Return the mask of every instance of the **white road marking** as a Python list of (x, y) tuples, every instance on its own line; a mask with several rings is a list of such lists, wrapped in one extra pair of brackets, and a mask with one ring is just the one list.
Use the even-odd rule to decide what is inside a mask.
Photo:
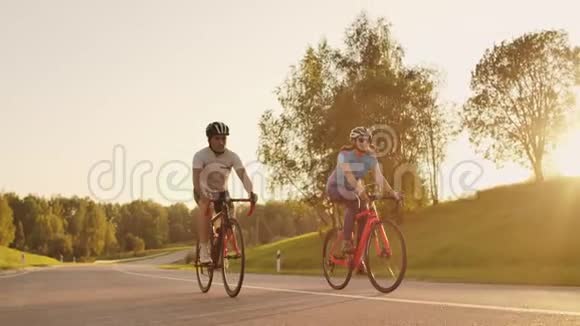
[(11, 274), (5, 275), (0, 275), (0, 279), (9, 278), (17, 277), (20, 276), (28, 274), (34, 271), (32, 270), (25, 270), (25, 271), (18, 273)]
[[(544, 314), (570, 316), (580, 317), (580, 312), (529, 308), (508, 307), (489, 305), (470, 304), (451, 302), (447, 302), (423, 300), (379, 297), (356, 295), (335, 293), (310, 291), (302, 290), (256, 286), (243, 284), (243, 288), (267, 291), (303, 294), (344, 298), (365, 300), (414, 304), (449, 307), (491, 310), (507, 312)], [(196, 280), (148, 274), (139, 273), (127, 271), (115, 267), (113, 268), (122, 273), (145, 277), (195, 283)], [(219, 282), (213, 282), (222, 286), (223, 284)]]

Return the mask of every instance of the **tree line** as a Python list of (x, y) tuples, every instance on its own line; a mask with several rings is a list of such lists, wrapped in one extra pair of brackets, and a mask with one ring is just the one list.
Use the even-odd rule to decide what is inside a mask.
[[(199, 217), (198, 208), (190, 209), (183, 203), (163, 206), (150, 200), (146, 201), (139, 200), (124, 204), (112, 203), (97, 203), (88, 198), (73, 197), (69, 198), (62, 197), (44, 198), (32, 195), (21, 198), (13, 193), (0, 194), (0, 245), (49, 256), (60, 259), (61, 255), (66, 260), (92, 258), (102, 256), (113, 256), (118, 253), (127, 251), (140, 252), (146, 249), (161, 248), (170, 243), (185, 243), (192, 244), (197, 235), (195, 219)], [(247, 217), (248, 206), (240, 205), (236, 207), (236, 213), (242, 225), (245, 239), (247, 244), (265, 243), (281, 238), (294, 236), (318, 230), (319, 223), (316, 216), (308, 206), (297, 201), (271, 202), (257, 206), (252, 217)]]

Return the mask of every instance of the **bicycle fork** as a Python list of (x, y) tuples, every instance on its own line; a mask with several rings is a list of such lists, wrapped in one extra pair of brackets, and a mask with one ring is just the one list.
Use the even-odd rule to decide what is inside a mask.
[(227, 243), (229, 242), (233, 248), (234, 256), (233, 258), (237, 258), (241, 256), (241, 252), (238, 245), (236, 236), (232, 227), (228, 227), (226, 232), (224, 233), (223, 246), (223, 257), (227, 258), (228, 256), (228, 248)]
[[(392, 249), (391, 249), (389, 241), (385, 231), (383, 223), (379, 223), (380, 226), (378, 234), (375, 234), (374, 244), (375, 246), (375, 250), (378, 256), (385, 257), (391, 257), (392, 253)], [(383, 241), (384, 247), (381, 248), (381, 246), (379, 240)]]
[[(359, 265), (364, 264), (365, 251), (367, 250), (367, 246), (368, 240), (371, 235), (371, 232), (375, 232), (374, 242), (374, 246), (377, 256), (385, 257), (389, 257), (393, 254), (383, 225), (378, 219), (374, 220), (374, 219), (365, 224), (365, 226), (359, 241), (355, 255), (355, 261), (353, 261), (353, 268), (359, 267)], [(380, 225), (379, 229), (378, 234), (376, 234), (377, 230), (373, 228), (377, 225)], [(384, 243), (382, 249), (380, 242)]]

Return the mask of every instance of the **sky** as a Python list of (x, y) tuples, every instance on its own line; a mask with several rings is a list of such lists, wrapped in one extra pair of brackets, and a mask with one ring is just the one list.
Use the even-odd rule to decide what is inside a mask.
[[(262, 199), (277, 196), (265, 190), (267, 175), (256, 160), (259, 132), (256, 124), (264, 110), (280, 108), (274, 92), (287, 76), (291, 65), (297, 64), (308, 45), (315, 45), (325, 37), (334, 47), (342, 47), (345, 29), (363, 9), (371, 18), (384, 17), (391, 23), (394, 36), (405, 49), (405, 64), (435, 67), (443, 73), (442, 100), (461, 104), (469, 95), (470, 73), (486, 49), (503, 40), (511, 39), (527, 32), (550, 28), (566, 29), (573, 44), (580, 44), (580, 23), (574, 1), (553, 0), (549, 1), (385, 1), (162, 1), (0, 1), (0, 191), (42, 195), (88, 196), (96, 200), (124, 202), (135, 199), (152, 199), (163, 203), (182, 202), (191, 203), (189, 170), (193, 154), (207, 144), (203, 129), (211, 121), (225, 121), (232, 129), (227, 146), (238, 153), (252, 175)], [(444, 196), (458, 196), (460, 192), (525, 180), (531, 173), (512, 163), (499, 169), (475, 153), (464, 135), (450, 145), (443, 171)], [(243, 195), (239, 183), (232, 181), (233, 193)]]

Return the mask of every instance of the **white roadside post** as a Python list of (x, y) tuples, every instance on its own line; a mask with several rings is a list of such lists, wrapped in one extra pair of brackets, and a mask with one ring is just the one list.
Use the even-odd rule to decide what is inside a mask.
[(279, 250), (277, 250), (276, 262), (277, 272), (280, 273), (281, 269), (281, 251)]

